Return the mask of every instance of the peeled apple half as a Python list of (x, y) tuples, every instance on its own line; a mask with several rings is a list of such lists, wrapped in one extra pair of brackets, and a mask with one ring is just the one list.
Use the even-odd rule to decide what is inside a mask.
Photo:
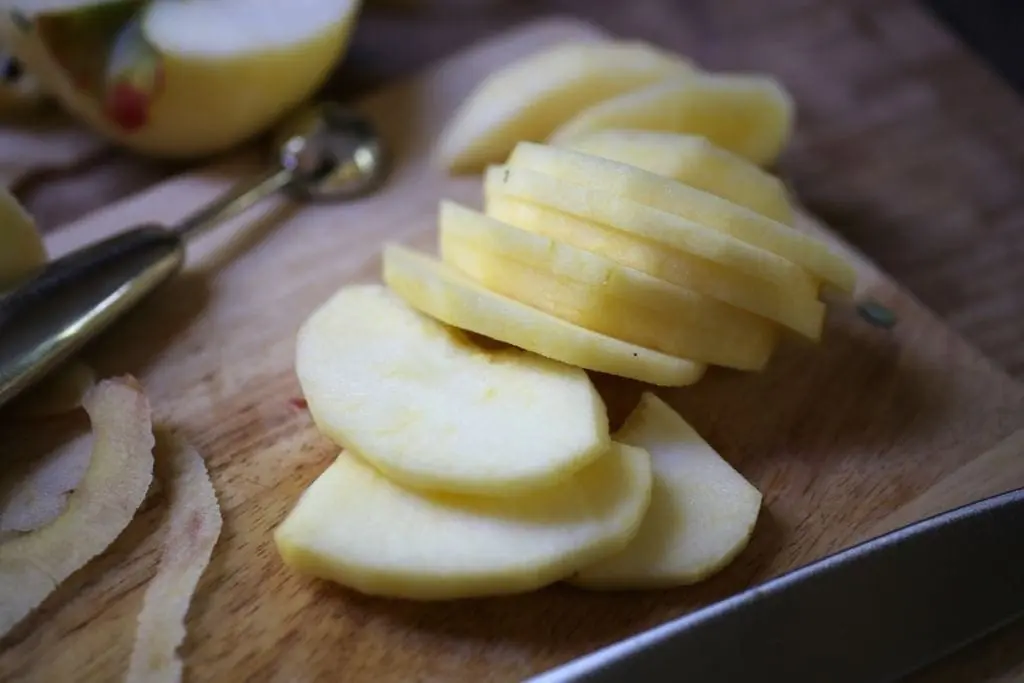
[(572, 150), (526, 142), (519, 143), (507, 162), (509, 167), (530, 169), (615, 195), (649, 207), (670, 213), (721, 232), (751, 245), (772, 253), (802, 267), (814, 276), (844, 292), (851, 292), (856, 286), (856, 271), (846, 259), (834, 253), (823, 243), (793, 228), (710, 193), (636, 167)]
[(257, 134), (312, 94), (325, 80), (346, 48), (360, 0), (306, 0), (284, 3), (271, 0), (151, 0), (145, 3), (129, 0), (51, 0), (41, 3), (28, 0), (10, 0), (0, 19), (0, 31), (8, 35), (12, 51), (66, 109), (104, 135), (136, 151), (155, 156), (177, 158), (197, 157), (221, 152)]
[(683, 418), (654, 394), (647, 392), (614, 438), (647, 451), (651, 454), (654, 480), (650, 505), (639, 530), (625, 549), (586, 568), (573, 577), (572, 582), (589, 588), (649, 588), (691, 584), (707, 578), (729, 564), (746, 546), (754, 530), (762, 502), (762, 494), (720, 456)]
[(517, 348), (485, 349), (471, 342), (461, 331), (446, 326), (416, 310), (380, 284), (345, 286), (310, 316), (298, 333), (295, 369), (317, 429), (340, 445), (358, 454), (393, 479), (408, 486), (438, 491), (495, 495), (510, 495), (560, 482), (601, 455), (609, 447), (608, 422), (604, 404), (585, 371)]
[(693, 384), (700, 380), (706, 371), (704, 364), (654, 351), (585, 329), (482, 287), (455, 269), (432, 257), (396, 244), (389, 244), (384, 247), (383, 276), (388, 286), (415, 308), (449, 325), (473, 332), (578, 367), (664, 386), (681, 386)]
[(612, 129), (600, 131), (571, 140), (565, 144), (566, 148), (630, 165), (669, 178), (728, 200), (777, 221), (790, 225), (794, 222), (792, 207), (787, 190), (780, 180), (743, 157), (716, 146), (704, 137), (668, 132)]
[(423, 600), (438, 600), (524, 592), (548, 585), (624, 547), (636, 531), (647, 508), (651, 491), (650, 457), (644, 450), (614, 443), (603, 456), (558, 485), (511, 499), (427, 494), (402, 488), (351, 454), (344, 451), (302, 495), (294, 509), (273, 534), (284, 563), (300, 573), (327, 579), (368, 594)]
[(442, 202), (439, 223), (442, 258), (487, 288), (578, 325), (675, 356), (747, 370), (761, 369), (769, 360), (777, 337), (773, 323), (698, 293), (658, 279), (595, 254), (511, 226), (452, 202)]
[[(603, 256), (623, 265), (715, 298), (739, 308), (775, 321), (814, 340), (820, 339), (826, 306), (809, 292), (804, 296), (794, 296), (786, 288), (774, 286), (763, 279), (677, 249), (670, 248), (646, 238), (494, 191), (487, 193), (485, 203), (487, 215), (514, 226)], [(500, 179), (500, 171), (495, 171), (494, 176)]]
[(460, 107), (442, 133), (436, 152), (441, 163), (449, 170), (460, 172), (481, 171), (487, 164), (502, 161), (519, 140), (543, 140), (561, 124), (575, 115), (579, 110), (611, 97), (667, 79), (692, 73), (693, 66), (682, 57), (638, 41), (597, 41), (565, 43), (534, 54), (490, 75), (478, 85)]
[(630, 92), (603, 101), (581, 111), (554, 131), (548, 141), (558, 144), (604, 129), (637, 129), (694, 134), (707, 138), (715, 144), (763, 166), (772, 164), (788, 142), (794, 124), (795, 106), (786, 89), (772, 77), (758, 74), (729, 74), (697, 73)]

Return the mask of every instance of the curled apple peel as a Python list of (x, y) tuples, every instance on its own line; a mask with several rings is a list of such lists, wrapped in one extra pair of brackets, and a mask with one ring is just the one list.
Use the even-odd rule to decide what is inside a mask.
[(152, 481), (154, 440), (149, 402), (134, 377), (126, 376), (100, 382), (87, 394), (83, 405), (90, 419), (94, 441), (89, 464), (80, 484), (69, 497), (66, 510), (50, 524), (0, 544), (0, 635), (6, 634), (73, 573), (107, 548), (129, 524), (145, 497)]

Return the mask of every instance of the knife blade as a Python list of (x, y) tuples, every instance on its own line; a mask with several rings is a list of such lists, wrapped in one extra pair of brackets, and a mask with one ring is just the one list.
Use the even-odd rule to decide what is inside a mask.
[(530, 679), (526, 683), (600, 683), (690, 681), (709, 683), (755, 680), (819, 683), (878, 683), (897, 680), (1024, 615), (1024, 489), (1014, 489), (917, 522), (829, 556), (702, 609), (612, 645)]

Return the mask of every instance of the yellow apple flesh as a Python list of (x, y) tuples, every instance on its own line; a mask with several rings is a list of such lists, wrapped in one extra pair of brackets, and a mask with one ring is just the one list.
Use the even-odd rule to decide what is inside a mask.
[(793, 225), (794, 217), (789, 195), (783, 183), (776, 177), (744, 158), (717, 146), (701, 136), (656, 131), (609, 129), (600, 131), (571, 140), (565, 144), (566, 148), (630, 165), (663, 176), (723, 198), (780, 222)]
[(302, 495), (294, 509), (274, 533), (275, 543), (286, 565), (301, 573), (330, 580), (367, 594), (421, 600), (440, 600), (518, 593), (538, 589), (624, 547), (634, 535), (649, 504), (651, 484), (650, 457), (644, 450), (612, 443), (607, 453), (566, 481), (545, 489), (512, 498), (434, 495), (403, 488), (346, 451), (341, 454)]
[(817, 299), (819, 284), (803, 268), (775, 254), (747, 243), (721, 231), (590, 185), (590, 178), (584, 178), (585, 185), (531, 169), (509, 166), (496, 166), (488, 169), (485, 184), (485, 195), (505, 195), (552, 209), (673, 249), (685, 252), (763, 281), (765, 287), (775, 287), (785, 292), (786, 297)]
[(502, 161), (519, 140), (542, 140), (581, 109), (619, 94), (693, 72), (690, 63), (681, 57), (638, 41), (595, 41), (564, 43), (521, 59), (501, 70), (492, 73), (478, 85), (461, 105), (441, 134), (436, 153), (443, 167), (455, 172), (479, 172), (490, 163)]
[(509, 225), (471, 209), (446, 201), (441, 204), (439, 226), (442, 259), (485, 287), (574, 324), (674, 356), (746, 370), (761, 370), (771, 356), (776, 340), (776, 328), (770, 321), (594, 254)]
[(296, 373), (317, 428), (335, 443), (360, 455), (393, 479), (409, 487), (439, 491), (493, 495), (510, 495), (559, 482), (600, 456), (609, 446), (608, 421), (602, 400), (583, 370), (515, 348), (486, 349), (473, 343), (463, 333), (419, 312), (382, 285), (351, 285), (342, 288), (312, 314), (299, 330), (296, 348)]
[(625, 128), (694, 134), (707, 138), (719, 146), (741, 155), (760, 165), (771, 165), (788, 142), (794, 124), (795, 106), (789, 94), (781, 84), (769, 75), (698, 73), (679, 79), (660, 83), (605, 100), (583, 110), (552, 133), (548, 141), (560, 143), (600, 130)]
[(0, 292), (16, 283), (44, 264), (47, 259), (45, 247), (32, 219), (24, 210), (13, 196), (6, 188), (0, 187)]
[(585, 587), (611, 589), (668, 587), (695, 583), (709, 577), (728, 565), (746, 546), (755, 528), (762, 502), (762, 494), (725, 460), (673, 409), (649, 391), (615, 436), (616, 440), (647, 450), (651, 455), (654, 478), (651, 502), (639, 530), (626, 548), (584, 569), (573, 578), (572, 582)]
[(694, 222), (776, 255), (801, 267), (818, 279), (844, 292), (852, 292), (856, 285), (856, 272), (851, 263), (827, 247), (824, 242), (737, 204), (696, 188), (630, 165), (568, 149), (522, 141), (510, 156), (507, 165), (514, 169), (523, 168), (546, 174), (626, 199)]
[(497, 192), (488, 192), (484, 206), (487, 214), (516, 227), (601, 255), (623, 265), (715, 298), (739, 308), (775, 321), (812, 340), (820, 340), (826, 306), (809, 292), (804, 296), (795, 296), (787, 288), (773, 285), (765, 280), (681, 250), (670, 248), (646, 238)]
[(486, 289), (437, 259), (396, 244), (387, 244), (384, 249), (383, 276), (388, 286), (415, 308), (447, 324), (578, 367), (664, 386), (682, 386), (694, 384), (704, 376), (706, 365), (654, 351), (585, 329)]

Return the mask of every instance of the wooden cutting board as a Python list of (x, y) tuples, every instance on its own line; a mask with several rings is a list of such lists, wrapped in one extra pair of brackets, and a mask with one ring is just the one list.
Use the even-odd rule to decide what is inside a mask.
[[(658, 391), (765, 494), (765, 506), (751, 545), (731, 567), (703, 585), (670, 591), (598, 594), (560, 586), (517, 597), (430, 604), (375, 599), (289, 573), (278, 559), (270, 535), (303, 490), (336, 454), (296, 402), (301, 393), (292, 370), (295, 330), (314, 308), (345, 283), (378, 280), (380, 243), (392, 239), (432, 248), (437, 201), (444, 196), (479, 206), (480, 179), (451, 179), (429, 165), (429, 147), (457, 104), (485, 74), (521, 56), (563, 39), (598, 37), (597, 29), (573, 21), (546, 21), (497, 37), (365, 101), (361, 106), (377, 123), (396, 154), (393, 175), (379, 195), (345, 205), (295, 206), (280, 200), (261, 206), (196, 244), (186, 272), (84, 354), (105, 375), (132, 371), (143, 380), (159, 421), (176, 429), (201, 450), (211, 470), (226, 520), (223, 533), (190, 612), (184, 655), (189, 681), (517, 681), (895, 526), (1024, 483), (1024, 391), (861, 256), (862, 292), (895, 310), (900, 322), (890, 331), (872, 328), (847, 308), (834, 309), (821, 346), (789, 342), (761, 375), (714, 370), (696, 387)], [(1, 646), (0, 680), (117, 680), (125, 670), (141, 596), (157, 562), (163, 506), (158, 494), (108, 552), (69, 581)], [(253, 154), (166, 182), (54, 233), (48, 240), (55, 255), (138, 222), (176, 220), (260, 166)], [(640, 387), (600, 378), (614, 416), (627, 410)], [(808, 216), (801, 225), (812, 231), (825, 230)]]

